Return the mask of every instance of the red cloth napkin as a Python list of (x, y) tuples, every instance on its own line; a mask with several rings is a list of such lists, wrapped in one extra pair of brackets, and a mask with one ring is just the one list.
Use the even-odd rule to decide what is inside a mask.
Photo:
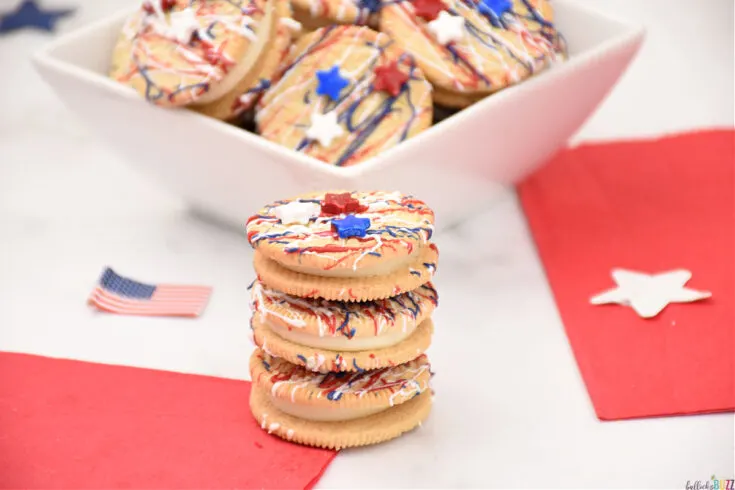
[[(701, 132), (648, 141), (589, 145), (562, 152), (554, 161), (519, 186), (519, 195), (584, 382), (600, 420), (727, 411), (735, 409), (734, 358), (735, 334), (735, 195), (734, 191), (735, 133), (729, 130)], [(616, 267), (651, 273), (683, 268), (693, 272), (688, 288), (712, 291), (713, 298), (695, 303), (670, 304), (654, 319), (640, 319), (630, 307), (614, 305), (590, 306), (589, 297), (615, 286), (609, 272)]]
[(269, 435), (260, 429), (248, 410), (250, 382), (6, 353), (0, 353), (0, 487), (32, 489), (185, 488), (307, 489), (313, 487), (336, 453), (292, 444)]

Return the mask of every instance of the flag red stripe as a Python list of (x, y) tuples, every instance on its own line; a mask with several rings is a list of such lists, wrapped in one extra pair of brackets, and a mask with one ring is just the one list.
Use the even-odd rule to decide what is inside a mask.
[(194, 312), (199, 311), (202, 307), (204, 303), (194, 304), (166, 304), (148, 305), (122, 300), (112, 297), (108, 297), (103, 294), (94, 294), (91, 299), (96, 303), (101, 304), (121, 312), (125, 311), (136, 312), (176, 311), (187, 312)]
[(101, 310), (114, 313), (122, 314), (148, 316), (198, 316), (200, 309), (193, 310), (171, 309), (149, 310), (136, 310), (112, 305), (98, 298), (92, 298), (89, 303)]
[(164, 300), (160, 299), (138, 300), (117, 296), (103, 289), (98, 286), (93, 292), (88, 301), (103, 310), (118, 313), (122, 313), (146, 315), (180, 315), (195, 316), (199, 314), (205, 305), (208, 299), (209, 294), (198, 297), (193, 300)]
[(134, 308), (149, 308), (153, 307), (157, 308), (162, 307), (183, 307), (187, 305), (199, 305), (205, 302), (206, 298), (202, 298), (196, 301), (191, 301), (145, 300), (140, 300), (118, 296), (101, 288), (96, 288), (95, 294), (117, 305), (125, 305)]
[(159, 316), (174, 317), (172, 316), (185, 317), (197, 317), (201, 312), (167, 311), (129, 311), (124, 309), (114, 308), (94, 300), (90, 299), (89, 303), (102, 311), (110, 313), (140, 316), (147, 316), (152, 317)]

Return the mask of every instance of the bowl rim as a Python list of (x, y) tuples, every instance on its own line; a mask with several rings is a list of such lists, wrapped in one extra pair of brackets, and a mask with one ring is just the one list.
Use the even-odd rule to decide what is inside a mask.
[[(156, 108), (160, 110), (181, 111), (181, 117), (194, 118), (197, 124), (206, 124), (216, 131), (222, 131), (279, 159), (302, 165), (311, 170), (339, 178), (353, 179), (378, 171), (410, 154), (427, 139), (436, 136), (438, 131), (447, 132), (462, 126), (466, 120), (483, 112), (488, 112), (495, 106), (517, 98), (543, 84), (552, 82), (556, 78), (563, 77), (566, 73), (619, 50), (628, 44), (641, 44), (646, 34), (645, 26), (634, 24), (611, 15), (597, 11), (575, 0), (554, 0), (558, 4), (568, 5), (588, 16), (618, 24), (623, 30), (619, 33), (553, 67), (466, 107), (444, 120), (432, 125), (420, 133), (381, 153), (353, 165), (344, 167), (329, 164), (310, 156), (292, 150), (260, 136), (228, 123), (184, 108)], [(135, 91), (101, 74), (55, 57), (54, 52), (64, 46), (84, 38), (98, 30), (121, 22), (137, 9), (127, 8), (82, 26), (57, 38), (43, 46), (32, 55), (32, 61), (37, 68), (44, 66), (90, 84), (136, 103), (151, 105), (137, 95)]]

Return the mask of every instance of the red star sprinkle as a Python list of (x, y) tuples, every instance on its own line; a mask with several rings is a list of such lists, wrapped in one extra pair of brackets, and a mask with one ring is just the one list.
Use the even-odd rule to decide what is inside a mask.
[(395, 97), (399, 94), (404, 84), (408, 81), (409, 77), (406, 73), (400, 70), (396, 61), (393, 61), (388, 64), (380, 66), (375, 69), (375, 76), (374, 87), (376, 91), (384, 91)]
[(366, 211), (368, 206), (361, 205), (357, 199), (351, 197), (350, 193), (333, 194), (330, 193), (326, 194), (321, 206), (322, 213), (326, 215), (335, 215), (351, 213), (358, 213)]
[(437, 18), (440, 12), (446, 10), (446, 5), (440, 0), (412, 0), (415, 15), (422, 18), (427, 21), (431, 21)]

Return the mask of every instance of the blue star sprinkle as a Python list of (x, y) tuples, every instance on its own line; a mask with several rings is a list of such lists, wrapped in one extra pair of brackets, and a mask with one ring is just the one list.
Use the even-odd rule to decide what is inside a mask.
[(381, 7), (381, 0), (358, 0), (358, 5), (360, 9), (364, 9), (371, 13), (374, 13), (379, 11)]
[(493, 15), (499, 18), (502, 14), (506, 12), (512, 8), (512, 4), (511, 0), (479, 0), (478, 8), (481, 13), (485, 15)]
[(348, 215), (342, 219), (336, 219), (332, 221), (332, 226), (337, 232), (340, 238), (359, 237), (365, 237), (366, 233), (370, 226), (370, 218), (361, 218), (354, 215)]
[(335, 101), (339, 99), (339, 94), (349, 83), (349, 81), (340, 75), (339, 68), (336, 64), (329, 70), (323, 70), (317, 71), (318, 85), (316, 91), (317, 95), (325, 95)]
[(27, 28), (31, 28), (51, 32), (54, 30), (56, 22), (60, 19), (73, 13), (73, 9), (46, 10), (39, 8), (35, 1), (31, 0), (25, 0), (21, 4), (15, 11), (0, 15), (0, 34), (22, 29)]

